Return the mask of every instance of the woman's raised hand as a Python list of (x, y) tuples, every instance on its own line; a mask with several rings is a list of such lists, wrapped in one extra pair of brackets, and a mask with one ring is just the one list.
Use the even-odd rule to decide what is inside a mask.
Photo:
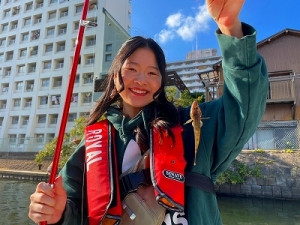
[(239, 17), (242, 8), (245, 1), (246, 0), (206, 0), (207, 7), (210, 14), (215, 21), (219, 27), (222, 33), (227, 35), (234, 36), (241, 38), (243, 35), (241, 27), (241, 23)]
[(61, 218), (63, 214), (66, 205), (67, 197), (66, 192), (62, 184), (62, 176), (58, 176), (55, 181), (54, 188), (51, 188), (49, 184), (42, 182), (38, 184), (36, 190), (30, 197), (31, 202), (29, 208), (29, 217), (36, 223), (40, 222), (45, 221), (49, 224), (58, 222)]

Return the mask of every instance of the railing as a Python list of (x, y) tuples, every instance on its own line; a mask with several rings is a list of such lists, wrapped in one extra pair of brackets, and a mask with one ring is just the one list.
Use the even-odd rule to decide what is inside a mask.
[[(294, 76), (286, 76), (288, 77), (283, 77), (269, 78), (269, 90), (267, 98), (267, 102), (286, 101), (293, 101), (295, 98), (295, 89)], [(223, 82), (218, 83), (218, 81), (205, 81), (206, 99), (206, 101), (210, 101), (219, 98), (223, 93)]]
[(287, 99), (292, 99), (295, 97), (294, 94), (294, 85), (292, 77), (288, 77), (290, 78), (285, 78), (269, 79), (270, 87), (268, 95), (268, 99), (274, 100), (277, 99), (277, 100), (282, 99), (280, 100)]

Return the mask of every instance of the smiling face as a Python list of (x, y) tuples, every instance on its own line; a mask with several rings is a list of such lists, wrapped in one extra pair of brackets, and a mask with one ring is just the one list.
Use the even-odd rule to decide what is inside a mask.
[[(148, 48), (139, 48), (135, 51), (127, 58), (122, 66), (121, 70), (122, 78), (124, 85), (124, 90), (119, 93), (123, 101), (123, 113), (131, 118), (132, 118), (142, 110), (143, 108), (154, 100), (153, 98), (154, 94), (158, 91), (161, 86), (162, 82), (162, 76), (158, 68), (156, 58), (152, 50)], [(120, 91), (121, 87), (120, 82), (116, 74), (114, 77), (116, 89)]]

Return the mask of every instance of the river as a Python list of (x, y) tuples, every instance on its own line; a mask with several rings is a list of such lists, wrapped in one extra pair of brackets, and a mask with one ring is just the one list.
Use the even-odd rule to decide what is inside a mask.
[[(224, 225), (300, 225), (300, 201), (288, 201), (267, 199), (253, 198), (230, 197), (226, 196), (218, 196), (218, 200), (221, 214)], [(35, 224), (28, 217), (28, 212), (29, 198), (30, 194), (34, 192), (37, 183), (35, 182), (0, 179), (0, 225), (26, 225)]]

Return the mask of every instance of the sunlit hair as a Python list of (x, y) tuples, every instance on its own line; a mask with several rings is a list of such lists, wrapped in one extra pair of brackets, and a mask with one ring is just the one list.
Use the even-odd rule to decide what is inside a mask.
[[(122, 79), (121, 70), (123, 65), (127, 58), (140, 48), (145, 48), (149, 49), (154, 53), (160, 73), (162, 76), (161, 88), (156, 92), (153, 97), (154, 101), (148, 105), (152, 110), (152, 118), (150, 122), (150, 126), (160, 131), (165, 129), (169, 135), (174, 139), (174, 135), (169, 128), (179, 123), (177, 110), (172, 103), (167, 100), (165, 90), (164, 91), (166, 80), (166, 62), (164, 54), (160, 46), (152, 39), (139, 36), (135, 36), (126, 41), (121, 47), (113, 61), (105, 81), (106, 85), (106, 89), (91, 112), (88, 121), (88, 125), (92, 124), (98, 121), (111, 105), (118, 102), (119, 107), (122, 108), (122, 100), (119, 94), (117, 93), (111, 98), (111, 94), (115, 88), (114, 83), (114, 75), (117, 74), (120, 84), (121, 89), (116, 91), (121, 92), (124, 90), (124, 84)], [(138, 127), (135, 129), (136, 135), (136, 140), (143, 152), (148, 149), (148, 142), (144, 134), (143, 128)]]

